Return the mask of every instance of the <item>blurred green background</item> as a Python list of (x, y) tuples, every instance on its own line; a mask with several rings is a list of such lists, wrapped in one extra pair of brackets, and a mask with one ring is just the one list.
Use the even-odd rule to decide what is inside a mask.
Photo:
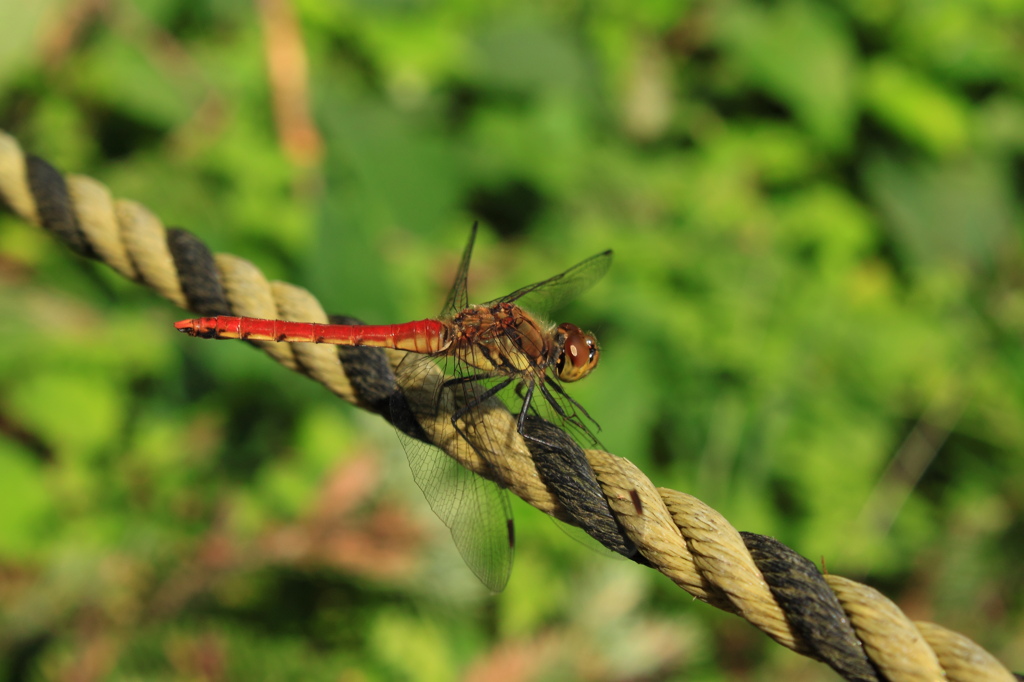
[[(616, 252), (612, 273), (561, 315), (597, 332), (604, 348), (600, 370), (572, 391), (602, 425), (602, 443), (643, 468), (657, 484), (690, 492), (720, 510), (737, 528), (775, 536), (829, 570), (875, 584), (915, 618), (934, 620), (976, 639), (1015, 670), (1024, 669), (1024, 225), (1024, 2), (1017, 0), (556, 1), (300, 0), (38, 0), (0, 3), (0, 127), (66, 172), (86, 173), (223, 251), (248, 257), (271, 276), (309, 287), (331, 311), (382, 323), (423, 318), (439, 310), (471, 223), (483, 224), (469, 287), (479, 301), (494, 298), (610, 247)], [(0, 228), (0, 668), (9, 680), (777, 680), (835, 680), (830, 670), (782, 649), (745, 623), (695, 601), (652, 571), (588, 551), (523, 503), (516, 506), (519, 546), (510, 586), (498, 597), (485, 596), (414, 487), (392, 429), (241, 344), (199, 343), (172, 332), (180, 311), (97, 265), (74, 257), (43, 233), (3, 213)]]

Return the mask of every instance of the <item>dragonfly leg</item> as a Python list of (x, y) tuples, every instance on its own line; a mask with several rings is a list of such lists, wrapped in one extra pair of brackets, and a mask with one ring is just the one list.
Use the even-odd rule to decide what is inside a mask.
[[(531, 386), (528, 390), (519, 418), (519, 433), (527, 440), (555, 450), (559, 449), (559, 445), (553, 441), (541, 437), (529, 431), (526, 427), (527, 411), (529, 404), (527, 400), (532, 398), (532, 394), (535, 387)], [(544, 385), (540, 384), (541, 392), (556, 414), (567, 422), (582, 429), (589, 437), (590, 433), (576, 416), (567, 414), (562, 407)]]
[(517, 388), (517, 392), (522, 401), (522, 406), (517, 421), (517, 431), (526, 438), (525, 422), (533, 396), (533, 392), (535, 387), (532, 383), (523, 391), (524, 384), (521, 383)]
[(571, 416), (566, 415), (561, 407), (547, 389), (546, 386), (552, 387), (557, 394), (564, 398), (577, 410), (600, 431), (600, 425), (586, 410), (583, 406), (566, 393), (564, 389), (555, 381), (550, 377), (545, 377), (545, 385), (541, 386), (542, 392), (547, 400), (551, 403), (557, 413), (578, 426), (589, 435), (592, 435), (589, 428), (574, 414)]
[[(561, 447), (558, 443), (539, 436), (526, 427), (529, 416), (529, 410), (535, 388), (539, 386), (542, 394), (553, 410), (559, 417), (577, 427), (591, 439), (596, 442), (591, 432), (575, 413), (568, 413), (543, 383), (526, 386), (522, 382), (517, 388), (517, 392), (523, 403), (519, 414), (517, 426), (519, 434), (526, 440), (550, 448), (553, 452)], [(551, 381), (557, 392), (586, 414), (585, 410), (565, 393), (558, 384), (547, 377), (547, 381)]]
[[(459, 427), (457, 422), (478, 406), (504, 389), (512, 382), (512, 378), (508, 378), (503, 381), (489, 388), (470, 402), (457, 409), (452, 413), (451, 422), (457, 433), (466, 440), (470, 441), (466, 433)], [(483, 374), (478, 374), (446, 380), (441, 387), (450, 389), (458, 385), (479, 381), (484, 379), (491, 378), (491, 375)]]

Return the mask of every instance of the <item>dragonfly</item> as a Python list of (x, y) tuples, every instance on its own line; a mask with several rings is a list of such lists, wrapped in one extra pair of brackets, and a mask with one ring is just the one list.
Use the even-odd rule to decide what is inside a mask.
[[(572, 323), (550, 324), (527, 309), (551, 311), (562, 306), (603, 278), (611, 265), (612, 251), (601, 252), (559, 274), (483, 304), (470, 305), (467, 287), (469, 266), (478, 227), (474, 224), (445, 304), (438, 317), (391, 325), (354, 325), (304, 322), (231, 316), (206, 317), (179, 321), (174, 327), (193, 337), (386, 348), (408, 352), (395, 371), (396, 384), (404, 389), (432, 385), (432, 396), (411, 410), (421, 424), (448, 415), (455, 432), (472, 445), (484, 462), (495, 461), (507, 444), (498, 436), (467, 438), (465, 424), (487, 424), (476, 412), (490, 408), (494, 397), (510, 391), (519, 402), (515, 428), (526, 440), (537, 439), (528, 426), (538, 415), (596, 444), (597, 423), (561, 386), (587, 377), (598, 364), (601, 351), (595, 336)], [(464, 561), (490, 591), (502, 592), (510, 574), (515, 541), (511, 510), (505, 489), (496, 482), (473, 473), (421, 437), (412, 437), (407, 428), (398, 428), (415, 479), (432, 509), (448, 528)], [(440, 368), (443, 378), (430, 384), (428, 378)]]

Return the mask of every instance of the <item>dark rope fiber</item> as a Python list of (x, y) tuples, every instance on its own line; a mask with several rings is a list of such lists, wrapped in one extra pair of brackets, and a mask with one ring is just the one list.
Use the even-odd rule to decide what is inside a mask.
[(740, 532), (745, 544), (773, 593), (783, 607), (789, 621), (818, 658), (829, 665), (846, 679), (862, 682), (878, 682), (880, 677), (866, 655), (838, 600), (813, 563), (773, 538), (747, 532)]
[(96, 253), (81, 231), (63, 175), (44, 160), (34, 155), (26, 158), (27, 175), (36, 203), (41, 221), (48, 231), (79, 255), (96, 258)]
[(194, 235), (182, 228), (168, 228), (167, 233), (167, 243), (179, 274), (190, 309), (203, 316), (231, 315), (232, 311), (221, 284), (213, 255), (205, 244)]

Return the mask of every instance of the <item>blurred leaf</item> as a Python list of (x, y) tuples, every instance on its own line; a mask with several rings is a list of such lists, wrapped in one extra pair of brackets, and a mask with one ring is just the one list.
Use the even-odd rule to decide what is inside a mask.
[(392, 674), (404, 678), (421, 680), (427, 682), (451, 680), (457, 676), (444, 636), (438, 624), (405, 615), (390, 609), (383, 609), (371, 624), (370, 645), (379, 655)]
[(1012, 77), (1019, 64), (1018, 46), (1007, 26), (1019, 21), (1024, 14), (1018, 1), (1002, 2), (959, 2), (955, 0), (939, 0), (934, 2), (922, 3), (913, 12), (897, 15), (893, 28), (895, 42), (900, 46), (900, 51), (912, 61), (932, 64), (945, 75), (961, 80), (976, 83)]
[[(140, 45), (113, 38), (98, 43), (83, 55), (76, 71), (77, 86), (80, 90), (125, 116), (158, 128), (169, 128), (189, 115), (195, 103), (185, 82), (171, 74), (154, 60), (154, 55), (146, 51)], [(126, 88), (125, 83), (131, 83), (134, 87)]]
[(92, 458), (122, 427), (124, 415), (124, 403), (119, 388), (100, 375), (90, 377), (77, 374), (66, 374), (43, 370), (17, 386), (9, 395), (11, 410), (22, 423), (39, 432), (47, 434), (47, 438), (58, 450), (58, 457), (66, 456)]
[(46, 535), (46, 525), (53, 521), (51, 516), (54, 512), (51, 500), (52, 492), (46, 484), (45, 468), (39, 461), (33, 461), (27, 451), (0, 440), (0, 518), (4, 519), (0, 527), (0, 556), (5, 560), (30, 558), (48, 543), (38, 541)]
[(962, 99), (921, 73), (907, 68), (894, 59), (879, 58), (868, 64), (865, 74), (864, 90), (867, 107), (881, 122), (906, 139), (937, 155), (947, 155), (962, 151), (967, 146), (970, 124), (967, 109)]
[(854, 91), (856, 74), (856, 65), (850, 28), (843, 22), (842, 16), (822, 4), (803, 0), (786, 0), (767, 8), (754, 3), (736, 3), (724, 22), (723, 40), (753, 84), (791, 108), (797, 118), (807, 126), (818, 141), (827, 148), (844, 149), (852, 140), (855, 111)]
[(987, 268), (995, 262), (999, 248), (1009, 236), (1014, 220), (1010, 193), (999, 165), (977, 158), (967, 158), (937, 167), (902, 163), (889, 156), (877, 155), (865, 163), (864, 178), (869, 190), (888, 219), (898, 244), (912, 265), (947, 267), (956, 262), (966, 262), (977, 268)]
[(471, 62), (479, 77), (491, 87), (518, 90), (543, 92), (551, 90), (567, 93), (580, 90), (586, 83), (585, 63), (573, 42), (551, 25), (537, 19), (524, 9), (486, 25), (476, 36), (476, 52)]
[(62, 5), (67, 5), (66, 0), (40, 0), (32, 3), (0, 3), (0, 88), (4, 88), (9, 81), (28, 68), (41, 56), (42, 39), (50, 28), (56, 25)]

